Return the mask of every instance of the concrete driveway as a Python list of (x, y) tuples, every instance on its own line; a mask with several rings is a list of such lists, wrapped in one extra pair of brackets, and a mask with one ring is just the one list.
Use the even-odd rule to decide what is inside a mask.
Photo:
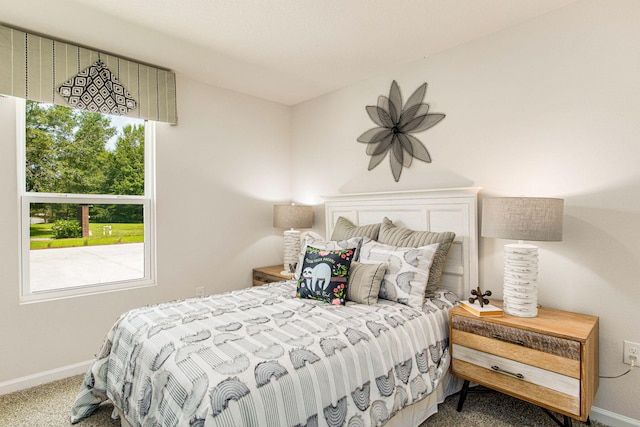
[(72, 287), (134, 279), (144, 277), (144, 243), (123, 244), (98, 246), (88, 246), (69, 248), (59, 248), (30, 250), (30, 282), (32, 291), (38, 291), (64, 287)]

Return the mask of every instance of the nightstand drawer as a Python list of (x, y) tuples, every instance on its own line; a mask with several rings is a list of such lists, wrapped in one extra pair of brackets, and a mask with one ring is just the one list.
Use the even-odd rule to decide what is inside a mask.
[(512, 377), (524, 382), (530, 383), (550, 389), (577, 398), (580, 396), (580, 380), (575, 378), (560, 374), (506, 358), (476, 350), (457, 344), (453, 344), (453, 353), (457, 359), (476, 365), (488, 370)]
[(283, 280), (285, 280), (264, 272), (254, 270), (253, 275), (253, 286), (257, 286), (276, 281)]
[(521, 346), (532, 349), (574, 360), (579, 361), (581, 348), (580, 342), (542, 334), (517, 328), (510, 327), (473, 318), (454, 315), (452, 321), (452, 328), (458, 330)]
[(580, 360), (576, 360), (563, 357), (508, 342), (454, 329), (452, 329), (450, 339), (452, 344), (460, 344), (466, 347), (505, 358), (518, 361), (543, 369), (578, 379), (580, 378)]
[[(454, 358), (452, 361), (452, 368), (456, 374), (466, 378), (471, 378), (475, 382), (487, 386), (493, 389), (536, 404), (564, 414), (577, 418), (581, 417), (581, 401), (580, 397), (576, 397), (552, 390), (546, 387), (530, 383), (525, 382), (517, 378), (507, 375), (470, 363)], [(588, 415), (584, 415), (585, 421)]]
[(292, 279), (292, 275), (287, 276), (287, 275), (282, 274), (283, 269), (284, 269), (282, 265), (277, 265), (273, 266), (254, 268), (253, 271), (252, 278), (253, 286), (260, 286), (268, 283), (284, 281)]

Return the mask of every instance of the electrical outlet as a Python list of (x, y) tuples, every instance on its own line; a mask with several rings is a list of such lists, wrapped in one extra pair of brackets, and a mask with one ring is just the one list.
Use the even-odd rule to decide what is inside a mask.
[(626, 364), (631, 364), (631, 357), (635, 357), (634, 365), (640, 365), (640, 343), (636, 343), (624, 340), (623, 349), (623, 362)]
[(199, 286), (201, 287), (196, 287), (196, 296), (199, 297), (203, 297), (205, 294), (205, 287), (203, 286)]

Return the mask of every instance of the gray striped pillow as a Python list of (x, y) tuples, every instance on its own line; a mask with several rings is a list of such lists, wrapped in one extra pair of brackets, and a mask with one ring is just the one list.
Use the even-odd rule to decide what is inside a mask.
[(342, 240), (346, 240), (355, 237), (367, 237), (373, 240), (377, 240), (381, 224), (379, 223), (360, 226), (356, 226), (349, 220), (343, 217), (339, 217), (336, 221), (336, 223), (332, 233), (331, 240), (337, 241)]
[(369, 264), (364, 264), (353, 261), (350, 266), (347, 290), (347, 299), (361, 304), (372, 305), (377, 303), (380, 289), (382, 281), (387, 270), (387, 263)]
[(452, 243), (455, 238), (455, 233), (451, 232), (443, 232), (417, 231), (394, 225), (391, 220), (385, 217), (381, 225), (378, 240), (379, 242), (395, 246), (412, 247), (417, 247), (440, 243), (431, 266), (427, 285), (426, 296), (430, 297), (438, 290), (446, 259)]

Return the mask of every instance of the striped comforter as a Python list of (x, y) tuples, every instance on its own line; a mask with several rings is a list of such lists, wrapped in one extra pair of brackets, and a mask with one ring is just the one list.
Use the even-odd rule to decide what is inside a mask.
[(295, 282), (282, 282), (238, 291), (136, 309), (122, 315), (109, 332), (95, 362), (86, 377), (72, 411), (72, 423), (91, 415), (103, 400), (110, 399), (132, 426), (358, 426), (381, 425), (404, 407), (421, 400), (433, 391), (448, 368), (448, 312), (457, 298), (452, 294), (443, 291), (424, 304), (421, 310), (385, 300), (371, 306), (348, 302), (346, 306), (336, 306), (321, 302), (295, 298)]

